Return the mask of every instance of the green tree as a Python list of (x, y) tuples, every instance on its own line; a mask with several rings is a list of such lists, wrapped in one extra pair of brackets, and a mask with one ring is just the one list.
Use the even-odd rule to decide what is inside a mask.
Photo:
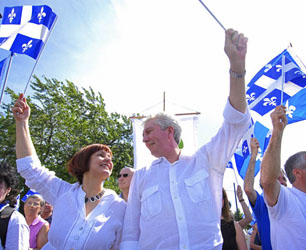
[[(57, 176), (71, 183), (77, 180), (70, 176), (66, 168), (66, 163), (80, 148), (93, 143), (101, 143), (110, 146), (113, 152), (113, 157), (114, 167), (112, 176), (105, 183), (105, 187), (119, 191), (116, 181), (116, 177), (121, 169), (126, 165), (132, 165), (133, 159), (132, 134), (132, 126), (130, 121), (126, 116), (115, 113), (108, 113), (105, 109), (105, 104), (103, 99), (101, 93), (96, 94), (92, 88), (87, 89), (83, 88), (80, 90), (70, 81), (62, 82), (55, 79), (49, 79), (45, 77), (41, 80), (35, 76), (31, 84), (34, 93), (31, 98), (27, 96), (27, 100), (31, 108), (30, 127), (31, 136), (38, 155), (43, 165), (55, 172)], [(15, 124), (11, 109), (18, 95), (10, 89), (5, 90), (9, 95), (11, 99), (10, 103), (3, 104), (0, 116), (0, 159), (4, 159), (15, 166)]]

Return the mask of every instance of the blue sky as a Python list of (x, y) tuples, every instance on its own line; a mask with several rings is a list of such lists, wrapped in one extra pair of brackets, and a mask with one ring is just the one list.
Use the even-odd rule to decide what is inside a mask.
[[(199, 142), (204, 143), (216, 132), (222, 121), (222, 113), (228, 94), (228, 72), (229, 64), (223, 50), (224, 42), (224, 32), (197, 0), (91, 0), (87, 1), (73, 0), (54, 1), (50, 0), (0, 0), (0, 12), (5, 6), (38, 5), (47, 4), (59, 17), (42, 54), (34, 73), (40, 77), (45, 76), (63, 81), (67, 79), (74, 82), (77, 86), (86, 88), (90, 86), (97, 92), (101, 92), (108, 111), (121, 113), (129, 116), (146, 110), (151, 107), (150, 112), (162, 111), (162, 102), (163, 92), (166, 91), (166, 111), (176, 113), (194, 111), (201, 112), (199, 132)], [(246, 83), (268, 62), (292, 43), (294, 51), (306, 63), (306, 37), (303, 32), (305, 3), (300, 0), (287, 1), (283, 0), (260, 0), (256, 1), (244, 0), (203, 0), (226, 28), (232, 27), (242, 32), (249, 38), (247, 60)], [(13, 60), (7, 86), (18, 92), (22, 92), (35, 61), (31, 58), (23, 55), (16, 55)], [(304, 121), (287, 127), (284, 136), (282, 163), (292, 154), (305, 148), (306, 135)], [(0, 60), (9, 53), (0, 49)]]
[[(46, 77), (55, 78), (61, 80), (70, 79), (77, 79), (75, 72), (79, 74), (85, 74), (88, 67), (90, 67), (91, 60), (94, 60), (95, 56), (94, 52), (99, 45), (104, 46), (107, 42), (111, 41), (114, 30), (112, 23), (115, 15), (111, 1), (91, 1), (91, 6), (95, 6), (94, 8), (90, 7), (84, 7), (84, 2), (76, 0), (60, 1), (62, 2), (52, 1), (25, 1), (3, 0), (0, 4), (0, 10), (2, 13), (5, 6), (34, 5), (39, 5), (44, 4), (50, 6), (58, 16), (57, 21), (37, 65), (34, 73), (39, 76), (45, 75)], [(32, 69), (35, 61), (31, 58), (24, 55), (16, 55), (13, 59), (7, 86), (17, 91), (23, 91), (25, 85)], [(0, 54), (1, 59), (9, 53), (1, 49)], [(87, 52), (89, 52), (86, 57), (81, 56)], [(104, 50), (99, 49), (99, 53)]]

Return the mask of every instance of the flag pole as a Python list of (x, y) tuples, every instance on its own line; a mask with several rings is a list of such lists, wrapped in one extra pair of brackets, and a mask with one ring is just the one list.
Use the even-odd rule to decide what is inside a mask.
[(223, 29), (225, 32), (226, 30), (225, 28), (221, 23), (215, 16), (208, 8), (202, 1), (203, 0), (199, 0), (200, 2), (206, 9), (210, 14), (217, 22)]
[(58, 16), (56, 15), (55, 19), (50, 29), (50, 31), (46, 39), (46, 40), (43, 45), (36, 59), (36, 61), (33, 68), (28, 80), (26, 86), (24, 90), (24, 95), (25, 95), (30, 81), (31, 79), (35, 69), (40, 57), (43, 50), (47, 42), (54, 27), (57, 20)]
[(233, 183), (234, 191), (235, 201), (237, 216), (238, 214), (238, 206), (237, 199), (236, 190), (235, 183)]
[(281, 94), (281, 101), (280, 105), (284, 104), (283, 103), (284, 86), (285, 80), (285, 68), (284, 70), (285, 64), (285, 57), (286, 56), (282, 55), (282, 76), (281, 74), (282, 79)]
[(3, 88), (1, 92), (0, 103), (1, 106), (3, 96), (4, 94), (5, 89), (8, 77), (9, 71), (11, 66), (12, 58), (14, 54), (15, 53), (11, 52), (8, 66), (7, 67), (7, 68), (4, 81), (3, 86)]

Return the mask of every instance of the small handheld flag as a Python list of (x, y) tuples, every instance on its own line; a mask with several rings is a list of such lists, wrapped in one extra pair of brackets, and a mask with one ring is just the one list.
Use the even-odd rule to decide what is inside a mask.
[(25, 6), (5, 7), (2, 20), (2, 24), (0, 27), (0, 48), (11, 51), (15, 53), (21, 54), (25, 54), (37, 60), (37, 58), (42, 48), (48, 37), (50, 31), (56, 18), (56, 14), (52, 10), (51, 8), (45, 5), (40, 6)]

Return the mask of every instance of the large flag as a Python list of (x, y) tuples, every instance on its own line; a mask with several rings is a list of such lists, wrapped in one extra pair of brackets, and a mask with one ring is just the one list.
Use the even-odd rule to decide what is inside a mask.
[(56, 14), (52, 10), (51, 8), (45, 5), (40, 6), (25, 6), (5, 7), (3, 13), (2, 24), (0, 27), (0, 48), (16, 53), (21, 54), (25, 54), (35, 59), (37, 58), (42, 48), (48, 37), (49, 33), (56, 18)]
[[(276, 106), (281, 104), (281, 99), (282, 91), (283, 89), (283, 101), (286, 101), (300, 91), (306, 86), (306, 81), (305, 68), (303, 64), (295, 54), (291, 50), (287, 49), (278, 55), (262, 68), (253, 78), (248, 85), (248, 88), (246, 93), (248, 104), (250, 109), (253, 110), (262, 116), (273, 110)], [(284, 71), (284, 81), (282, 78), (282, 71)], [(284, 56), (284, 66), (282, 60)], [(282, 82), (284, 82), (284, 86), (282, 88)]]
[[(182, 142), (180, 146), (183, 146), (182, 151), (185, 155), (192, 155), (198, 148), (198, 133), (199, 115), (181, 115), (179, 116), (175, 116), (180, 125), (182, 129), (182, 133), (181, 138)], [(133, 128), (133, 137), (134, 159), (134, 168), (138, 169), (146, 166), (150, 165), (152, 161), (156, 159), (155, 157), (151, 155), (150, 151), (146, 147), (142, 140), (143, 140), (143, 125), (144, 119), (134, 118), (130, 120), (132, 120)]]

